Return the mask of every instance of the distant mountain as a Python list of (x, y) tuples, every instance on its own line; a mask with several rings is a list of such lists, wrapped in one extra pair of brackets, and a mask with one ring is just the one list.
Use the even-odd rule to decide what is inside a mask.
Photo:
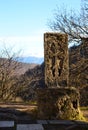
[(27, 63), (31, 63), (42, 64), (44, 62), (44, 58), (42, 57), (34, 57), (31, 56), (27, 57), (22, 57), (18, 58), (19, 63), (20, 62)]

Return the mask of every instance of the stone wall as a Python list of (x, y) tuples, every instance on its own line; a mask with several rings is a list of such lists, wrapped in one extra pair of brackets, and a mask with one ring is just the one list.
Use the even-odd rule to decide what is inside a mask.
[(45, 60), (44, 58), (45, 64), (45, 83), (48, 87), (52, 88), (50, 87), (67, 87), (68, 85), (68, 73), (69, 75), (68, 71), (69, 73), (68, 68), (69, 68), (68, 65), (68, 43), (67, 45), (68, 40), (68, 36), (66, 34), (54, 33), (45, 33), (44, 36), (44, 56)]

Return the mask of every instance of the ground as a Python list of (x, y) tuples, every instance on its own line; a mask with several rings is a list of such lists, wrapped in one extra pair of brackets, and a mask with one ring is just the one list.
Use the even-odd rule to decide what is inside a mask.
[[(28, 124), (29, 122), (33, 124), (34, 122), (35, 124), (35, 119), (36, 117), (35, 112), (37, 111), (35, 111), (37, 107), (37, 105), (20, 104), (19, 104), (0, 104), (0, 121), (5, 120), (14, 120), (15, 122), (15, 124), (20, 124), (18, 123), (25, 124), (25, 123)], [(45, 130), (58, 130), (57, 124), (48, 124), (44, 126), (45, 128)], [(82, 110), (84, 116), (85, 116), (87, 120), (88, 122), (88, 110)], [(80, 130), (82, 128), (79, 126), (77, 124), (77, 123), (80, 123), (78, 122), (76, 122), (75, 121), (76, 125), (75, 129)], [(64, 130), (65, 126), (61, 125), (59, 126), (59, 130)], [(70, 127), (67, 123), (69, 130), (71, 130), (72, 130), (72, 126), (71, 129), (70, 128)], [(86, 130), (83, 126), (82, 130)], [(34, 116), (33, 114), (34, 112)], [(66, 122), (65, 120), (64, 122)], [(88, 127), (87, 128), (88, 130)]]

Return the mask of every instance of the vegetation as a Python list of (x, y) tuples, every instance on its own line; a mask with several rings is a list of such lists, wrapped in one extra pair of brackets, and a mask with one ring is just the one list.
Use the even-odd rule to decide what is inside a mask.
[(79, 89), (80, 93), (80, 102), (81, 106), (87, 106), (88, 104), (88, 64), (87, 66), (88, 62), (88, 41), (85, 42), (78, 46), (73, 46), (73, 47), (69, 49), (69, 63), (70, 67), (69, 72), (70, 70), (69, 75), (69, 86), (73, 86)]
[(28, 69), (28, 71), (24, 72), (26, 73), (20, 76), (18, 81), (17, 84), (17, 91), (16, 96), (23, 98), (21, 99), (28, 102), (30, 101), (28, 100), (32, 100), (32, 101), (36, 99), (36, 89), (39, 88), (44, 88), (45, 87), (44, 76), (44, 63), (40, 65), (38, 65), (34, 68), (32, 69)]
[[(0, 57), (0, 98), (1, 100), (5, 100), (9, 98), (11, 98), (11, 96), (14, 92), (15, 88), (15, 85), (14, 87), (16, 80), (15, 82), (14, 73), (17, 68), (19, 69), (20, 65), (16, 60), (17, 60), (18, 56), (17, 54), (11, 51), (13, 49), (7, 49), (5, 46), (1, 52)], [(2, 58), (5, 57), (7, 58)]]
[(78, 14), (78, 11), (76, 14), (74, 10), (73, 12), (72, 10), (68, 12), (67, 10), (63, 8), (62, 11), (63, 9), (62, 13), (61, 11), (58, 7), (57, 10), (55, 14), (54, 15), (54, 20), (52, 20), (49, 22), (49, 26), (52, 30), (57, 31), (59, 32), (68, 34), (69, 38), (69, 42), (73, 42), (74, 44), (74, 42), (78, 43), (84, 39), (86, 37), (88, 37), (88, 2), (87, 0), (83, 0), (85, 1), (82, 1), (82, 5), (80, 10)]
[(88, 106), (86, 107), (82, 107), (79, 109), (84, 110), (88, 110)]

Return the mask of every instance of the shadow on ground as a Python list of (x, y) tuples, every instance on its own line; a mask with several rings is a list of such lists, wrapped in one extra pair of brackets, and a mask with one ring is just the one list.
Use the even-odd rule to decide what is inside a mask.
[(35, 115), (34, 117), (35, 113), (33, 113), (32, 108), (36, 107), (35, 106), (33, 107), (32, 105), (31, 109), (27, 108), (31, 106), (26, 106), (22, 107), (18, 106), (14, 105), (16, 106), (13, 105), (12, 107), (8, 106), (9, 107), (5, 106), (7, 107), (0, 107), (0, 121), (6, 121), (4, 120), (8, 121), (13, 120), (15, 123), (15, 127), (18, 124), (35, 124), (39, 122), (43, 125), (44, 130), (88, 130), (88, 122), (78, 121), (71, 121), (69, 120), (70, 121), (64, 120), (37, 120), (39, 119), (35, 118)]

